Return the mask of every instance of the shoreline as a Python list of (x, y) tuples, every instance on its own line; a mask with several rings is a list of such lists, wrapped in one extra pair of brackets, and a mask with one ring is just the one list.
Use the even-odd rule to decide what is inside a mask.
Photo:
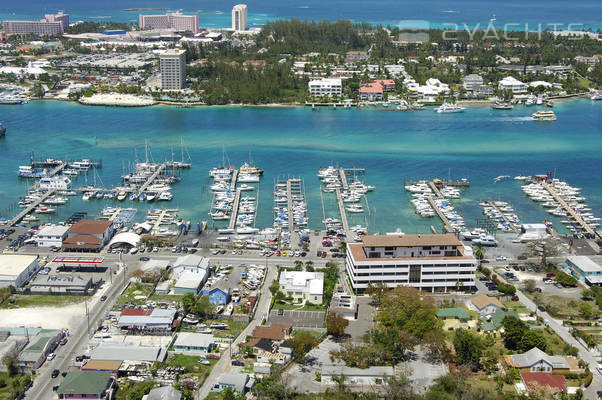
[[(209, 105), (205, 103), (182, 103), (166, 101), (153, 101), (152, 103), (138, 104), (123, 103), (108, 101), (106, 103), (98, 102), (82, 102), (81, 99), (75, 100), (59, 98), (33, 98), (32, 96), (31, 101), (60, 101), (77, 104), (82, 106), (107, 107), (138, 108), (161, 106), (185, 108), (219, 107), (278, 108), (288, 108), (307, 107), (308, 103), (276, 103), (254, 104), (237, 103)], [(481, 107), (488, 107), (493, 103), (488, 100), (458, 100), (456, 103), (463, 106), (472, 108)], [(552, 96), (547, 99), (565, 102), (588, 98), (589, 92), (559, 96)], [(383, 107), (379, 104), (367, 105), (358, 108), (356, 103), (352, 108), (359, 109), (366, 109)], [(436, 107), (441, 103), (421, 103), (428, 107)], [(333, 108), (328, 106), (320, 108)]]

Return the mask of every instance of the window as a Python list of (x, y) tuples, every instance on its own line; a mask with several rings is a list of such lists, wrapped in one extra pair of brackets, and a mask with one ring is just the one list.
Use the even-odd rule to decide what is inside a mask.
[(421, 266), (419, 265), (411, 265), (410, 268), (409, 276), (409, 280), (411, 283), (416, 282), (420, 282), (421, 276)]

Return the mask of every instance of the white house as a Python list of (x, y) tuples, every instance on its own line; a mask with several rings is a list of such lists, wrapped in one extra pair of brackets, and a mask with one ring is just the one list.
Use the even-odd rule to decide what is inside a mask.
[(296, 300), (305, 300), (311, 303), (318, 304), (322, 303), (323, 296), (324, 274), (320, 272), (292, 271), (283, 271), (280, 276), (279, 285), (280, 283), (280, 290), (288, 296), (292, 296)]
[(505, 310), (505, 306), (495, 297), (491, 297), (481, 294), (470, 299), (467, 304), (470, 309), (478, 312), (482, 315), (490, 315), (494, 313), (498, 310)]
[(309, 81), (308, 85), (309, 91), (311, 96), (318, 97), (328, 96), (331, 97), (337, 97), (342, 95), (342, 80), (339, 78), (324, 78), (322, 79)]
[(510, 90), (515, 94), (526, 93), (528, 90), (528, 85), (511, 76), (509, 76), (502, 79), (498, 84), (498, 88), (502, 90)]
[(178, 354), (197, 355), (203, 356), (212, 351), (213, 348), (218, 347), (212, 334), (206, 334), (187, 332), (179, 332), (173, 346), (174, 352)]
[(34, 239), (38, 247), (56, 247), (61, 248), (63, 240), (67, 237), (67, 231), (69, 230), (69, 226), (61, 225), (49, 225), (39, 230), (35, 235)]
[(531, 372), (551, 372), (561, 370), (569, 372), (570, 367), (564, 356), (550, 356), (535, 346), (534, 348), (522, 354), (508, 355), (505, 356), (505, 361), (510, 367), (517, 368), (523, 371), (527, 370)]

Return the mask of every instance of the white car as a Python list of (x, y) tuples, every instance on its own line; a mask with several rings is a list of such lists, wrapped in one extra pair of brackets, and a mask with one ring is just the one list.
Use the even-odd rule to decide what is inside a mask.
[(496, 261), (503, 261), (507, 260), (507, 257), (505, 256), (496, 256)]
[(47, 360), (48, 361), (49, 361), (53, 360), (56, 356), (56, 354), (54, 353), (50, 353), (49, 355), (48, 353)]

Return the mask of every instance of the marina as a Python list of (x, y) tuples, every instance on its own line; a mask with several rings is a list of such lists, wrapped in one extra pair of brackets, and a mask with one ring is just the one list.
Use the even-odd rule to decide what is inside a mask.
[(501, 201), (488, 201), (479, 203), (482, 208), (485, 215), (496, 224), (497, 229), (506, 232), (513, 232), (519, 235), (521, 231), (520, 227), (521, 221), (515, 213), (514, 209), (509, 203)]

